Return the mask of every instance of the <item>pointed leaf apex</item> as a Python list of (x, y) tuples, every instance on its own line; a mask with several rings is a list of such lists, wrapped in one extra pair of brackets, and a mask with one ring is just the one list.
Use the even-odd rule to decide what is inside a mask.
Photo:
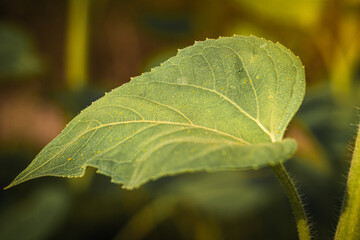
[[(166, 176), (187, 172), (204, 171), (212, 172), (255, 168), (278, 163), (290, 158), (296, 150), (296, 141), (282, 139), (287, 126), (300, 105), (305, 93), (305, 74), (301, 69), (302, 65), (289, 50), (283, 48), (279, 51), (269, 47), (269, 51), (265, 52), (259, 50), (264, 43), (274, 46), (272, 42), (252, 36), (222, 37), (217, 40), (195, 41), (195, 45), (181, 50), (181, 55), (176, 55), (151, 71), (131, 79), (131, 81), (105, 95), (72, 120), (63, 132), (42, 150), (33, 161), (5, 190), (30, 179), (45, 176), (78, 177), (83, 176), (85, 170), (82, 166), (91, 166), (97, 168), (99, 173), (110, 176), (114, 182), (121, 184), (127, 189), (137, 187), (151, 180)], [(239, 62), (250, 61), (253, 52), (257, 52), (255, 63), (268, 67), (256, 68), (243, 64), (248, 76), (258, 76), (261, 81), (250, 81), (250, 77), (245, 77), (239, 81), (238, 75), (226, 73), (230, 71), (239, 72)], [(268, 71), (279, 71), (286, 68), (286, 72), (279, 72), (279, 76), (287, 76), (289, 80), (269, 76)], [(279, 86), (277, 94), (282, 97), (274, 101), (267, 101), (275, 96), (272, 86)], [(248, 87), (251, 83), (253, 90), (243, 91), (244, 86)], [(276, 115), (268, 114), (269, 109)]]

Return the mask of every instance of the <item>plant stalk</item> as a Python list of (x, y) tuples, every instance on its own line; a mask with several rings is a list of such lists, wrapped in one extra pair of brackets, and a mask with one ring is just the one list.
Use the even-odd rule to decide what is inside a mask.
[(72, 90), (77, 90), (85, 85), (88, 78), (88, 45), (89, 15), (91, 0), (69, 0), (68, 13), (67, 33), (66, 60), (66, 78), (67, 86)]
[(352, 160), (350, 168), (348, 175), (347, 185), (344, 198), (342, 209), (335, 236), (335, 240), (340, 240), (344, 239), (351, 240), (359, 239), (360, 235), (360, 127), (359, 125), (358, 133), (356, 141)]
[(296, 222), (299, 240), (311, 240), (310, 230), (305, 212), (299, 195), (294, 183), (288, 174), (283, 164), (281, 163), (271, 167), (284, 188), (290, 202)]

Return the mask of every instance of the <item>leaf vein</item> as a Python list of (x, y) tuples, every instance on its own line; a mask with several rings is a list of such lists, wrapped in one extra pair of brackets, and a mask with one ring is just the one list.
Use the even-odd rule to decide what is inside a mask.
[(219, 92), (218, 91), (207, 88), (200, 86), (192, 85), (188, 84), (172, 83), (157, 81), (153, 81), (155, 82), (163, 84), (172, 85), (186, 86), (195, 88), (202, 89), (202, 90), (212, 92), (218, 95), (222, 98), (224, 99), (235, 107), (243, 114), (247, 117), (251, 119), (253, 121), (270, 137), (272, 141), (274, 141), (274, 137), (262, 124), (258, 119), (256, 119), (253, 117), (237, 104), (231, 100), (231, 99)]
[[(177, 113), (187, 120), (190, 124), (194, 124), (193, 123), (190, 118), (185, 115), (184, 113), (177, 109), (166, 104), (161, 103), (151, 99), (145, 97), (133, 95), (123, 95), (123, 94), (120, 96), (128, 97), (139, 98), (153, 103), (157, 104), (161, 106), (163, 106)], [(157, 82), (155, 81), (154, 81), (152, 82)], [(149, 83), (148, 83), (146, 84), (151, 84)]]

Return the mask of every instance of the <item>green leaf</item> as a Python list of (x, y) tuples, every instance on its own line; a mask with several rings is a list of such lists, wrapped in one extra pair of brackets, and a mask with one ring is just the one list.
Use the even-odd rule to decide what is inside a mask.
[(281, 162), (291, 157), (296, 149), (296, 142), (290, 139), (282, 141), (284, 131), (301, 103), (305, 90), (304, 69), (299, 59), (283, 46), (256, 37), (235, 36), (197, 42), (192, 46), (179, 51), (177, 55), (151, 71), (135, 78), (101, 98), (74, 118), (59, 136), (46, 146), (34, 160), (8, 187), (16, 185), (27, 180), (43, 176), (82, 177), (88, 165), (97, 168), (98, 172), (111, 177), (113, 182), (123, 184), (124, 188), (132, 189), (141, 185), (152, 179), (185, 172), (200, 171), (214, 172), (218, 171), (256, 168)]
[(178, 202), (183, 202), (187, 204), (194, 205), (198, 208), (217, 215), (217, 217), (226, 218), (243, 217), (247, 218), (250, 213), (260, 211), (268, 207), (272, 207), (281, 200), (281, 194), (277, 194), (282, 190), (273, 176), (262, 172), (261, 181), (254, 176), (252, 172), (247, 172), (243, 171), (241, 175), (239, 172), (222, 172), (210, 174), (185, 174), (166, 185), (158, 191), (159, 193), (156, 198), (165, 197), (172, 197)]
[(359, 186), (360, 178), (360, 128), (358, 128), (358, 132), (355, 144), (355, 147), (351, 164), (348, 175), (347, 183), (347, 187), (345, 193), (342, 209), (334, 239), (337, 240), (345, 239), (354, 240), (359, 238), (360, 232), (360, 190)]

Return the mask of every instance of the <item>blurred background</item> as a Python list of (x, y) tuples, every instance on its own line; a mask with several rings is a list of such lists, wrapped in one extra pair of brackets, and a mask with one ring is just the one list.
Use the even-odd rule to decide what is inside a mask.
[[(354, 0), (195, 0), (51, 0), (0, 0), (0, 186), (5, 187), (22, 170), (27, 166), (41, 149), (55, 137), (79, 111), (109, 91), (176, 54), (177, 49), (191, 45), (196, 41), (236, 34), (259, 36), (283, 44), (300, 57), (306, 69), (307, 91), (304, 103), (287, 131), (287, 137), (295, 138), (300, 146), (297, 155), (286, 163), (302, 194), (316, 239), (331, 239), (335, 230), (346, 180), (347, 171), (359, 120), (360, 94), (360, 0)], [(127, 191), (109, 182), (109, 178), (97, 174), (90, 168), (84, 178), (77, 179), (43, 178), (30, 181), (12, 189), (0, 192), (0, 239), (175, 239), (215, 240), (226, 239), (297, 239), (295, 222), (285, 195), (270, 169), (265, 168), (257, 171), (234, 172), (213, 174), (197, 173), (168, 177), (149, 183), (137, 190)]]

